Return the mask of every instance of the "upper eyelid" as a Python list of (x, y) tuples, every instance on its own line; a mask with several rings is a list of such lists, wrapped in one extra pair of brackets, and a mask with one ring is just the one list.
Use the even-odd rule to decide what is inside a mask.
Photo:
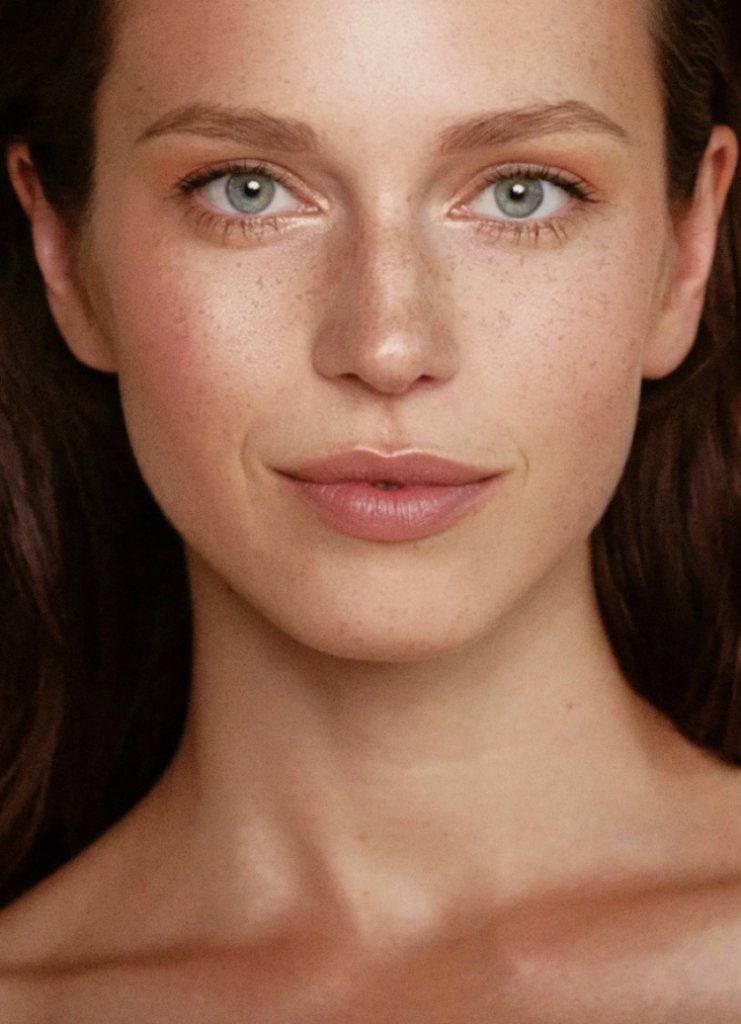
[[(323, 209), (327, 207), (326, 201), (285, 168), (264, 160), (237, 159), (222, 161), (196, 169), (181, 177), (175, 184), (175, 196), (191, 195), (215, 181), (233, 174), (250, 173), (263, 174), (272, 178), (294, 195), (298, 202), (307, 207), (303, 212), (308, 214), (310, 204)], [(235, 209), (234, 216), (239, 217), (239, 213)]]
[[(254, 172), (267, 174), (294, 191), (308, 193), (315, 202), (328, 201), (316, 190), (283, 166), (261, 158), (235, 158), (207, 164), (190, 171), (175, 181), (176, 190), (184, 190), (232, 173)], [(498, 162), (485, 167), (469, 178), (469, 184), (463, 189), (458, 190), (458, 196), (478, 187), (483, 187), (493, 179), (519, 175), (545, 178), (559, 183), (585, 186), (590, 192), (597, 191), (581, 176), (560, 167), (532, 162), (515, 160)]]
[[(481, 171), (467, 187), (447, 207), (446, 215), (457, 221), (466, 220), (481, 222), (484, 226), (488, 224), (503, 224), (506, 231), (509, 225), (512, 229), (523, 230), (528, 226), (564, 223), (589, 205), (599, 203), (601, 199), (596, 188), (584, 178), (559, 166), (513, 161), (490, 165)], [(507, 178), (520, 176), (547, 181), (564, 190), (569, 200), (562, 211), (540, 217), (536, 213), (530, 218), (519, 220), (515, 218), (485, 216), (466, 209), (475, 200), (485, 188)]]
[(586, 197), (593, 199), (598, 190), (582, 177), (559, 167), (517, 162), (490, 165), (476, 175), (472, 183), (465, 188), (454, 201), (454, 205), (469, 200), (488, 185), (510, 178), (522, 177), (547, 181), (566, 190), (572, 189), (583, 191)]
[[(520, 161), (511, 161), (488, 165), (474, 175), (464, 191), (458, 193), (456, 199), (446, 205), (445, 216), (482, 222), (483, 227), (489, 222), (499, 223), (500, 219), (464, 210), (466, 205), (471, 202), (489, 185), (508, 177), (522, 176), (547, 180), (569, 191), (569, 185), (573, 190), (566, 210), (540, 218), (536, 216), (520, 221), (501, 217), (501, 224), (510, 226), (510, 230), (524, 231), (528, 228), (560, 222), (564, 223), (577, 212), (578, 206), (601, 201), (594, 195), (599, 191), (579, 175), (558, 167)], [(328, 213), (334, 204), (327, 197), (319, 195), (299, 178), (282, 166), (263, 159), (238, 158), (207, 165), (189, 172), (177, 181), (177, 196), (191, 194), (207, 184), (230, 174), (252, 172), (266, 174), (288, 189), (305, 208), (250, 215), (235, 210), (232, 215), (216, 209), (205, 200), (200, 205), (211, 210), (211, 215), (221, 223), (245, 224), (278, 223), (321, 212)], [(583, 189), (584, 195), (577, 194), (576, 189)]]

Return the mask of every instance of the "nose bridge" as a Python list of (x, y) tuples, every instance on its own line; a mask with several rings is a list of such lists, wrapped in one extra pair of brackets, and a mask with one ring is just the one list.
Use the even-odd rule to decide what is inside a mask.
[(426, 305), (423, 297), (432, 291), (432, 281), (435, 275), (433, 263), (419, 231), (406, 210), (395, 218), (392, 210), (380, 221), (366, 225), (356, 238), (353, 265), (357, 285), (365, 302), (366, 328), (392, 334), (416, 331), (423, 328), (423, 315)]
[(447, 379), (455, 369), (451, 339), (447, 335), (440, 308), (439, 269), (423, 225), (410, 200), (371, 203), (349, 226), (338, 260), (340, 270), (332, 284), (330, 308), (316, 340), (315, 366), (323, 375), (357, 380), (376, 390), (397, 394), (405, 392), (417, 382)]

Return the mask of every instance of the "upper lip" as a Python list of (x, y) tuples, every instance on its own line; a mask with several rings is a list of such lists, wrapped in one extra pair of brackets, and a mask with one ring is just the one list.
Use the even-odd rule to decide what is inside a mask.
[(327, 484), (346, 482), (384, 482), (407, 486), (424, 485), (459, 486), (488, 479), (496, 475), (492, 470), (465, 464), (428, 453), (412, 452), (383, 455), (370, 450), (356, 449), (305, 462), (285, 474), (296, 479), (314, 483)]

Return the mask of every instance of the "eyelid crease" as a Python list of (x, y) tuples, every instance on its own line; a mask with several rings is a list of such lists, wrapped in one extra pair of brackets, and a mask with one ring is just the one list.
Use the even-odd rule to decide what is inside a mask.
[(596, 203), (600, 202), (597, 189), (584, 178), (561, 169), (544, 165), (513, 162), (498, 165), (482, 172), (467, 191), (474, 197), (487, 185), (493, 185), (510, 179), (523, 178), (531, 180), (544, 180), (562, 189), (576, 198), (585, 202)]
[[(517, 247), (525, 238), (528, 244), (536, 246), (544, 232), (550, 232), (560, 245), (568, 239), (568, 230), (579, 212), (585, 212), (586, 206), (601, 203), (597, 189), (584, 179), (561, 169), (547, 166), (515, 162), (484, 170), (467, 190), (467, 199), (457, 200), (447, 213), (454, 219), (471, 222), (478, 232), (494, 237), (495, 241), (504, 237)], [(535, 216), (520, 219), (506, 216), (496, 217), (468, 211), (465, 207), (477, 199), (487, 187), (499, 182), (518, 178), (546, 181), (564, 190), (575, 202), (568, 204), (565, 211), (541, 217)]]
[[(175, 182), (171, 196), (176, 201), (185, 201), (185, 211), (202, 234), (216, 235), (222, 245), (229, 245), (233, 240), (259, 244), (269, 235), (273, 236), (293, 228), (307, 217), (318, 214), (323, 204), (316, 198), (306, 199), (307, 190), (285, 169), (261, 160), (249, 159), (228, 160), (190, 171)], [(235, 208), (231, 214), (217, 208), (205, 198), (198, 201), (193, 197), (215, 181), (234, 175), (261, 175), (271, 179), (291, 193), (301, 208), (275, 212), (255, 213), (241, 212)]]
[(582, 205), (599, 203), (598, 190), (581, 177), (554, 167), (516, 162), (512, 162), (483, 170), (465, 191), (463, 199), (457, 198), (448, 209), (448, 215), (455, 219), (468, 220), (480, 219), (485, 222), (501, 223), (505, 225), (514, 224), (522, 227), (539, 223), (561, 221), (569, 216), (569, 212), (541, 217), (535, 216), (525, 219), (509, 218), (504, 214), (500, 217), (488, 216), (470, 211), (466, 208), (481, 196), (487, 187), (495, 185), (502, 181), (520, 178), (545, 181), (561, 189), (574, 200)]
[(212, 164), (202, 169), (197, 169), (186, 174), (175, 183), (175, 188), (179, 194), (190, 194), (223, 177), (228, 177), (232, 175), (249, 174), (261, 175), (272, 179), (294, 193), (299, 191), (298, 185), (293, 176), (283, 169), (259, 160), (232, 160), (216, 164)]
[(252, 225), (259, 224), (264, 225), (266, 221), (280, 222), (316, 214), (324, 205), (317, 198), (306, 199), (306, 191), (290, 173), (279, 167), (260, 160), (227, 160), (192, 171), (177, 180), (174, 187), (174, 199), (189, 200), (194, 194), (203, 192), (212, 183), (232, 176), (253, 174), (269, 178), (289, 192), (301, 208), (294, 210), (284, 210), (273, 213), (249, 213), (235, 209), (230, 214), (216, 208), (203, 197), (200, 214), (208, 214), (227, 224), (243, 225), (242, 229), (244, 233), (252, 230)]
[[(466, 211), (466, 204), (474, 201), (489, 186), (511, 178), (522, 178), (547, 181), (562, 189), (582, 205), (600, 202), (595, 188), (578, 176), (557, 168), (519, 162), (499, 165), (481, 172), (467, 190), (469, 199), (456, 201), (447, 211), (449, 216), (477, 222), (481, 230), (499, 235), (510, 233), (518, 243), (525, 232), (536, 241), (545, 227), (563, 242), (565, 238), (565, 229), (570, 217), (569, 212), (553, 214), (543, 217), (514, 218), (504, 215), (500, 218)], [(232, 215), (206, 205), (204, 200), (196, 214), (199, 225), (209, 224), (209, 230), (220, 226), (224, 243), (235, 230), (258, 241), (269, 231), (276, 233), (294, 224), (290, 224), (319, 210), (307, 208), (299, 210), (252, 214), (235, 210)], [(300, 204), (304, 201), (292, 175), (283, 169), (260, 160), (232, 160), (191, 171), (175, 183), (175, 198), (188, 198), (212, 182), (231, 175), (252, 173), (269, 177), (292, 193)], [(321, 208), (325, 205), (313, 200)]]
[(490, 175), (496, 180), (503, 178), (518, 177), (541, 178), (552, 181), (584, 188), (591, 191), (595, 191), (587, 181), (580, 176), (562, 169), (544, 164), (532, 164), (517, 161), (498, 165), (489, 171), (485, 171), (484, 175)]

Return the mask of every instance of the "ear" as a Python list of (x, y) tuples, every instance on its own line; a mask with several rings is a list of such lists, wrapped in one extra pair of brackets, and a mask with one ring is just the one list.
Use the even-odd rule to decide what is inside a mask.
[(664, 289), (664, 299), (658, 322), (644, 353), (643, 374), (644, 378), (660, 378), (674, 371), (689, 353), (696, 337), (704, 305), (707, 282), (713, 265), (718, 235), (718, 225), (738, 161), (738, 143), (735, 135), (729, 127), (715, 126), (699, 170), (694, 196), (689, 206), (678, 214), (674, 224), (673, 243)]
[(89, 298), (81, 283), (72, 230), (47, 200), (25, 143), (15, 142), (8, 147), (7, 162), (10, 180), (30, 223), (36, 259), (45, 283), (48, 303), (56, 324), (72, 352), (85, 364), (95, 369), (110, 372), (117, 370), (114, 355), (93, 313)]

